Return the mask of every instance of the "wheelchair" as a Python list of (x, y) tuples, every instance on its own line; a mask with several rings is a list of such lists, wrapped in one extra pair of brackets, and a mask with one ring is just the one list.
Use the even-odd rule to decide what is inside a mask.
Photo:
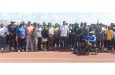
[(79, 43), (78, 46), (77, 50), (76, 50), (78, 55), (89, 55), (89, 47), (91, 47), (86, 44), (88, 43), (83, 42), (81, 43)]
[(89, 47), (89, 52), (91, 52), (91, 55), (97, 55), (99, 50), (98, 49), (96, 46), (96, 42), (94, 42), (90, 41), (89, 44), (91, 44), (90, 49)]

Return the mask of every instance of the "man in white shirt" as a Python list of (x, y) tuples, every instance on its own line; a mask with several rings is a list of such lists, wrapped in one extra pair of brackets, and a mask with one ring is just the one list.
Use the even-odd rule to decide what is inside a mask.
[(6, 49), (7, 45), (7, 41), (8, 43), (7, 38), (8, 28), (6, 27), (1, 27), (0, 30), (0, 50), (2, 50), (2, 51)]
[(51, 23), (48, 23), (49, 28), (48, 29), (48, 49), (53, 49), (54, 45), (53, 46), (54, 38), (54, 28)]
[(38, 43), (38, 50), (39, 50), (43, 49), (41, 47), (42, 40), (42, 36), (41, 33), (43, 29), (40, 24), (38, 24), (38, 28), (35, 30), (37, 30), (36, 33), (37, 31)]
[(65, 24), (67, 24), (66, 21), (63, 21), (63, 24), (60, 28), (60, 44), (61, 48), (66, 49), (67, 47), (67, 38), (69, 30), (68, 26)]

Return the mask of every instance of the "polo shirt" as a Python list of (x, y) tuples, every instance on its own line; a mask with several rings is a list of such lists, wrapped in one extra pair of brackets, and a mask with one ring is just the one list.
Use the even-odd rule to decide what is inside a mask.
[(33, 26), (27, 26), (26, 29), (26, 35), (30, 35), (33, 30)]

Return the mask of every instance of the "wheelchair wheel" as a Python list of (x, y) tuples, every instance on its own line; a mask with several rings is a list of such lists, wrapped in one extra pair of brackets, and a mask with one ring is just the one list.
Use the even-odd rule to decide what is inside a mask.
[(98, 53), (98, 48), (95, 48), (94, 51), (95, 55), (99, 54)]

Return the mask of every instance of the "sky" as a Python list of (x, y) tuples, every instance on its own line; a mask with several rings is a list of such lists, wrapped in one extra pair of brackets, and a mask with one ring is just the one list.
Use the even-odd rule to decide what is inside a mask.
[(62, 24), (62, 21), (67, 21), (68, 23), (72, 23), (79, 22), (77, 23), (83, 22), (87, 22), (89, 24), (93, 23), (97, 23), (98, 20), (100, 23), (108, 24), (107, 25), (111, 23), (115, 23), (115, 14), (113, 13), (95, 13), (87, 12), (89, 13), (75, 12), (58, 12), (56, 13), (52, 12), (54, 13), (48, 12), (50, 13), (46, 12), (38, 12), (34, 13), (36, 12), (32, 13), (33, 12), (29, 13), (14, 13), (8, 12), (10, 13), (6, 12), (8, 13), (0, 13), (0, 20), (9, 20), (9, 21), (14, 20), (18, 23), (21, 21), (29, 22), (28, 21), (41, 23), (44, 22), (49, 23), (47, 22), (52, 22), (53, 24), (56, 23)]
[(79, 22), (87, 22), (88, 24), (95, 23), (99, 20), (99, 22), (109, 25), (111, 22), (115, 23), (115, 12), (114, 8), (115, 2), (114, 0), (2, 0), (0, 6), (0, 20), (14, 20), (18, 22), (22, 21), (23, 20), (27, 22), (29, 20), (33, 22), (47, 22), (58, 23), (62, 24), (62, 21), (65, 20), (70, 23)]

